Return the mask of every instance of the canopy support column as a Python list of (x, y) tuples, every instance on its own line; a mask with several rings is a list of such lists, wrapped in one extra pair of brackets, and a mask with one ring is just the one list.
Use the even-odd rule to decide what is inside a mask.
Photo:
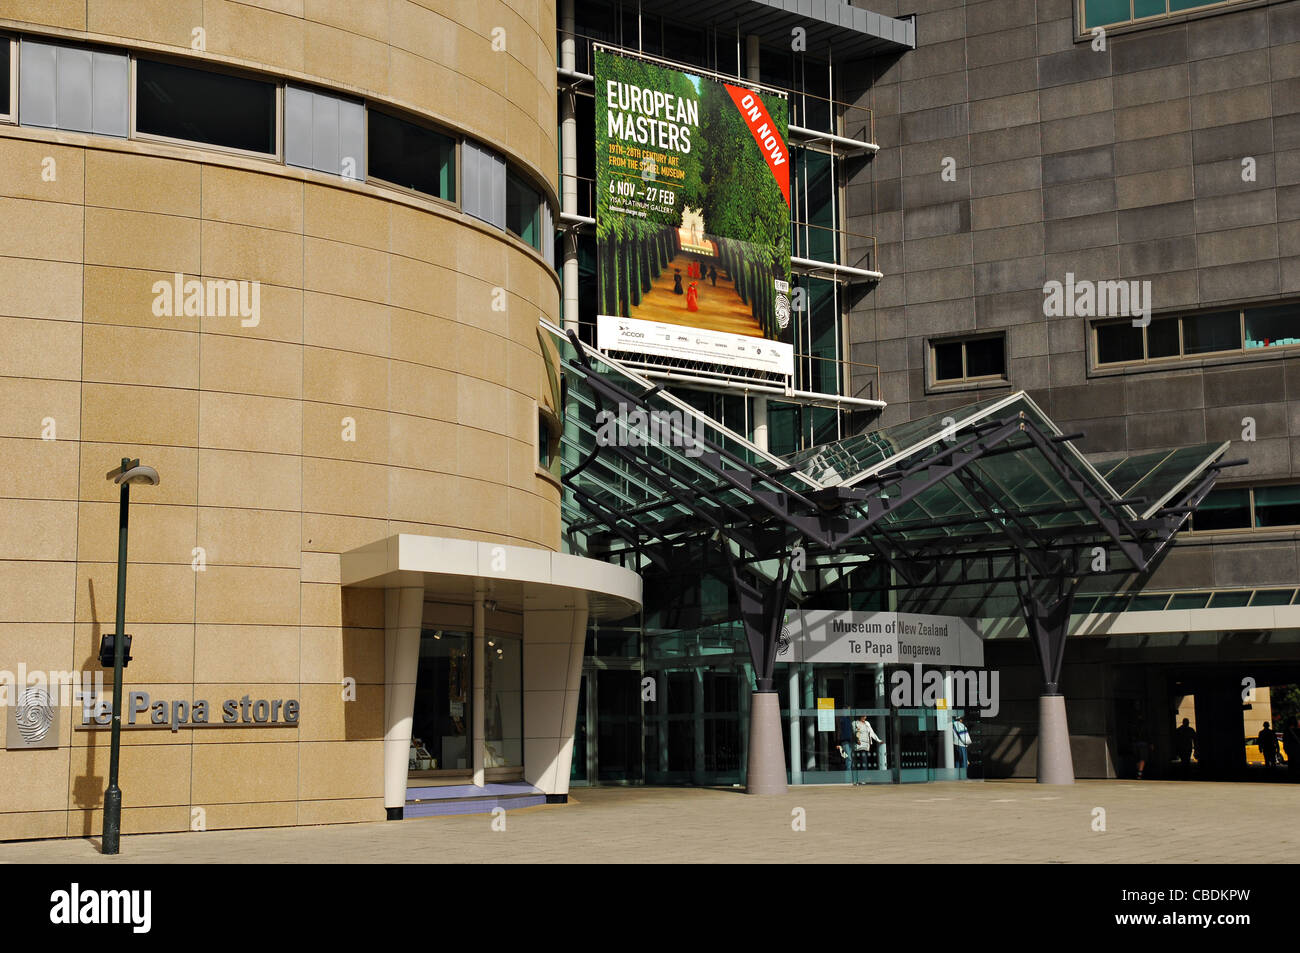
[(1032, 575), (1030, 583), (1020, 589), (1020, 599), (1030, 638), (1042, 670), (1044, 682), (1039, 701), (1039, 730), (1037, 756), (1037, 782), (1044, 784), (1073, 784), (1074, 776), (1065, 699), (1059, 688), (1070, 615), (1078, 580), (1062, 578), (1057, 581), (1056, 590), (1046, 601), (1032, 594)]
[(779, 570), (771, 584), (762, 589), (745, 579), (728, 543), (724, 540), (723, 549), (729, 564), (755, 673), (756, 687), (751, 697), (746, 783), (747, 793), (759, 795), (786, 794), (788, 789), (779, 697), (774, 684), (774, 670), (793, 574), (793, 557), (789, 552), (779, 556)]

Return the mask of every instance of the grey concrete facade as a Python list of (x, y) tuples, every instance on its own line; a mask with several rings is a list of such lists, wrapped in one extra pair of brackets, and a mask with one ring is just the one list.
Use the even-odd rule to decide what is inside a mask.
[[(1087, 453), (1111, 454), (1226, 440), (1251, 465), (1230, 471), (1224, 483), (1300, 480), (1300, 349), (1112, 368), (1095, 368), (1090, 354), (1088, 318), (1044, 316), (1044, 283), (1073, 273), (1079, 280), (1150, 280), (1154, 314), (1300, 298), (1300, 3), (1295, 0), (1232, 9), (1107, 35), (1104, 51), (1077, 36), (1072, 0), (872, 1), (886, 15), (917, 11), (916, 51), (878, 59), (843, 93), (874, 112), (878, 155), (856, 162), (846, 190), (847, 229), (877, 238), (883, 281), (856, 301), (849, 320), (850, 359), (880, 366), (884, 426), (1024, 388), (1064, 429), (1087, 431), (1080, 445)], [(1300, 578), (1294, 532), (1250, 536), (1230, 546), (1181, 542), (1151, 583), (1172, 588), (1296, 583)], [(933, 388), (926, 368), (929, 339), (986, 331), (1005, 331), (1008, 383)], [(1256, 440), (1243, 442), (1243, 417), (1256, 420)], [(1244, 181), (1242, 159), (1255, 159), (1255, 181)], [(946, 157), (955, 160), (955, 182), (941, 176)]]

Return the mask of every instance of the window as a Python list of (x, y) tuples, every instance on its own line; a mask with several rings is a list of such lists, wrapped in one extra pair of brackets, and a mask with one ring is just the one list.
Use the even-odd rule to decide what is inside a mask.
[(506, 178), (506, 193), (505, 226), (507, 230), (535, 248), (539, 246), (539, 234), (538, 211), (540, 200), (538, 193), (512, 171), (508, 171)]
[(1253, 487), (1237, 487), (1217, 489), (1211, 492), (1193, 514), (1193, 531), (1235, 530), (1239, 529), (1287, 527), (1300, 526), (1300, 483)]
[(1002, 334), (957, 340), (935, 341), (930, 342), (932, 382), (936, 384), (989, 380), (1004, 380), (1006, 375), (1005, 340)]
[(1080, 20), (1086, 32), (1101, 25), (1112, 27), (1127, 23), (1164, 18), (1192, 10), (1230, 5), (1244, 0), (1082, 0)]
[(1131, 320), (1094, 325), (1096, 364), (1101, 365), (1171, 360), (1209, 355), (1248, 353), (1260, 349), (1300, 345), (1300, 303), (1156, 318), (1145, 328), (1133, 326)]
[(163, 62), (141, 59), (136, 62), (136, 131), (141, 134), (200, 143), (249, 152), (272, 154), (277, 152), (276, 134), (277, 86), (273, 83)]
[(13, 78), (12, 73), (14, 61), (12, 53), (13, 42), (8, 38), (0, 35), (0, 121), (7, 120), (12, 120), (13, 112), (12, 94), (13, 84)]
[[(24, 40), (21, 46), (19, 88), (19, 122), (23, 125), (123, 137), (128, 135), (128, 57), (124, 54), (67, 46), (61, 46)], [(10, 75), (10, 68), (5, 68), (6, 80)]]
[(370, 109), (368, 115), (369, 175), (392, 184), (454, 202), (456, 197), (455, 164), (455, 140), (431, 129)]
[(462, 205), (465, 212), (501, 229), (506, 228), (507, 181), (506, 164), (504, 158), (492, 150), (475, 143), (466, 142), (463, 148), (464, 178)]
[(285, 160), (287, 164), (307, 168), (357, 181), (365, 180), (365, 111), (362, 104), (288, 85), (285, 91)]

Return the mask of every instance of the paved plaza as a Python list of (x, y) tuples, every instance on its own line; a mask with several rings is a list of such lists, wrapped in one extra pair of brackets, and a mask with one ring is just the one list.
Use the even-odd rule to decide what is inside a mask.
[[(803, 861), (952, 863), (1027, 862), (1207, 863), (1294, 862), (1300, 857), (1300, 785), (1110, 781), (1086, 781), (1063, 787), (1045, 787), (1021, 780), (872, 787), (804, 787), (785, 796), (761, 798), (727, 790), (645, 787), (574, 789), (569, 804), (529, 808), (505, 814), (506, 831), (494, 830), (490, 814), (347, 825), (126, 836), (118, 859), (102, 858), (96, 841), (83, 839), (0, 844), (0, 863), (235, 863), (570, 862), (611, 863)], [(801, 807), (806, 830), (792, 829)], [(1093, 829), (1101, 818), (1096, 809), (1104, 809), (1105, 831)]]

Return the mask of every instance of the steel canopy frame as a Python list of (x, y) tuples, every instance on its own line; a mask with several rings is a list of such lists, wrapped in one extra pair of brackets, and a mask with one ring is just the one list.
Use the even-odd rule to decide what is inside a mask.
[[(888, 588), (920, 589), (942, 584), (943, 569), (987, 559), (989, 582), (1013, 584), (1044, 677), (1040, 707), (1039, 782), (1073, 782), (1064, 704), (1059, 687), (1070, 608), (1083, 576), (1146, 576), (1155, 568), (1190, 515), (1210, 491), (1221, 469), (1243, 461), (1222, 462), (1228, 443), (1218, 446), (1162, 500), (1138, 518), (1132, 506), (1147, 501), (1122, 498), (1068, 443), (1082, 435), (1054, 433), (1022, 409), (997, 419), (968, 418), (963, 427), (948, 427), (836, 485), (824, 486), (792, 466), (758, 466), (670, 418), (666, 445), (646, 439), (603, 442), (596, 438), (579, 464), (560, 477), (591, 519), (582, 528), (602, 527), (650, 560), (666, 564), (657, 547), (704, 536), (719, 542), (727, 562), (755, 672), (758, 695), (772, 694), (778, 640), (793, 578), (796, 548), (807, 557), (845, 552), (881, 559), (901, 582)], [(603, 456), (622, 464), (676, 505), (678, 516), (667, 524), (659, 517), (662, 501), (615, 509), (583, 490), (578, 477)], [(1023, 507), (980, 468), (1008, 454), (1044, 462), (1060, 500)], [(588, 349), (571, 330), (567, 335), (576, 357), (563, 363), (590, 388), (597, 415), (609, 404), (654, 413), (650, 401), (663, 385), (636, 394), (596, 369)], [(750, 792), (785, 790), (772, 779), (772, 747), (784, 767), (780, 724), (774, 698), (750, 710), (770, 713), (763, 724), (751, 722)], [(912, 507), (926, 512), (921, 498), (942, 485), (970, 510), (954, 517), (907, 520), (900, 516)], [(687, 478), (670, 466), (678, 440), (697, 449)], [(753, 578), (754, 562), (777, 560), (776, 577), (766, 584)], [(1009, 575), (992, 572), (992, 556), (1013, 557), (1016, 569)], [(943, 532), (954, 526), (980, 526), (981, 533)], [(1042, 519), (1070, 518), (1076, 523), (1044, 525)], [(1014, 400), (996, 402), (996, 410), (1011, 410)], [(755, 760), (766, 778), (756, 784)], [(618, 364), (598, 353), (598, 359), (616, 369)]]

